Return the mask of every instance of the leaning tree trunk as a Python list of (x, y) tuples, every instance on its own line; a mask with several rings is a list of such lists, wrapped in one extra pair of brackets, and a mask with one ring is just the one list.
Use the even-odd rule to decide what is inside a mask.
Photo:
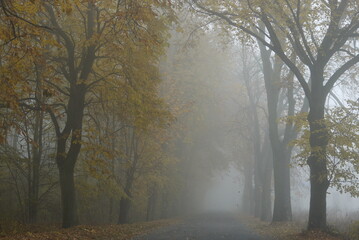
[(324, 122), (324, 110), (326, 95), (321, 93), (320, 91), (315, 91), (317, 88), (313, 88), (312, 98), (310, 102), (310, 111), (308, 116), (308, 120), (310, 127), (310, 142), (311, 152), (308, 160), (308, 164), (310, 168), (310, 178), (311, 190), (310, 205), (308, 226), (308, 230), (317, 229), (326, 230), (326, 195), (329, 185), (326, 154), (326, 148), (328, 144), (328, 129)]

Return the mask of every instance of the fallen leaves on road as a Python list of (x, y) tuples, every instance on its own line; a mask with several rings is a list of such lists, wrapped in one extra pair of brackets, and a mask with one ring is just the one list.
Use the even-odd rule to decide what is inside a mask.
[(67, 229), (59, 229), (55, 231), (43, 232), (36, 232), (38, 233), (30, 232), (6, 236), (0, 238), (2, 240), (125, 240), (130, 239), (135, 236), (141, 235), (149, 232), (152, 230), (168, 225), (177, 223), (180, 220), (161, 220), (159, 221), (120, 225), (93, 226), (83, 225)]
[(335, 236), (319, 231), (304, 231), (304, 226), (300, 226), (300, 225), (294, 222), (274, 223), (270, 223), (261, 221), (252, 217), (242, 217), (242, 222), (247, 225), (251, 229), (257, 233), (261, 235), (272, 239), (279, 240), (343, 240), (339, 236)]

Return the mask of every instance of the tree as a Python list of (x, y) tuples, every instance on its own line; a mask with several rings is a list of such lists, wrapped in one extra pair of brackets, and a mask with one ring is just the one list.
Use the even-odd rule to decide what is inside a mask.
[[(359, 108), (359, 103), (354, 101), (348, 101), (346, 106), (334, 107), (326, 111), (325, 118), (326, 125), (328, 126), (329, 132), (328, 130), (329, 138), (327, 151), (328, 167), (328, 178), (331, 187), (336, 189), (341, 193), (348, 193), (355, 198), (359, 195), (359, 184), (357, 180), (357, 176), (359, 168), (357, 145), (359, 136), (358, 131), (359, 126), (358, 121)], [(293, 142), (296, 146), (300, 147), (301, 151), (295, 156), (300, 166), (304, 165), (306, 160), (309, 156), (310, 152), (310, 145), (308, 139), (310, 135), (309, 130), (309, 124), (305, 121), (306, 115), (302, 114), (291, 118), (288, 120), (297, 122), (297, 126), (303, 130), (300, 138)]]
[(43, 68), (44, 63), (44, 59), (42, 47), (48, 46), (39, 44), (43, 39), (43, 31), (47, 28), (30, 21), (35, 18), (39, 10), (39, 5), (29, 2), (21, 2), (1, 1), (0, 8), (1, 61), (0, 65), (1, 79), (0, 85), (3, 90), (0, 95), (1, 117), (1, 134), (0, 138), (6, 148), (6, 138), (12, 138), (11, 134), (20, 136), (15, 137), (24, 137), (18, 142), (13, 138), (14, 143), (24, 147), (26, 151), (21, 153), (15, 145), (15, 151), (27, 161), (27, 166), (24, 167), (19, 164), (14, 164), (18, 167), (24, 168), (19, 172), (26, 173), (27, 188), (26, 205), (27, 210), (25, 216), (26, 221), (33, 223), (36, 222), (39, 202), (42, 195), (40, 188), (40, 179), (42, 176), (41, 165), (43, 162), (43, 144), (42, 140), (44, 131), (44, 122), (45, 110), (38, 105), (29, 106), (28, 103), (37, 98), (41, 102), (46, 102), (47, 97), (45, 93), (49, 90), (43, 86), (44, 78), (48, 77), (49, 71)]
[[(265, 85), (265, 90), (267, 98), (267, 111), (268, 131), (272, 154), (274, 161), (274, 207), (272, 221), (288, 221), (292, 219), (291, 201), (290, 194), (290, 160), (292, 147), (287, 144), (296, 136), (295, 127), (289, 121), (285, 126), (281, 126), (278, 121), (281, 115), (286, 113), (289, 115), (294, 115), (296, 102), (294, 99), (294, 93), (293, 74), (286, 72), (282, 62), (279, 57), (273, 55), (271, 50), (266, 48), (260, 41), (257, 41), (262, 65), (261, 68)], [(256, 207), (255, 215), (257, 217), (261, 216), (262, 220), (267, 220), (272, 217), (266, 209), (271, 205), (268, 201), (269, 181), (271, 175), (268, 167), (272, 165), (270, 160), (262, 162), (257, 160), (256, 163), (258, 175), (261, 179), (265, 187), (260, 189), (264, 190), (263, 195), (256, 193), (255, 200), (258, 206), (262, 203), (264, 211), (259, 211), (261, 207)], [(253, 146), (258, 149), (254, 153), (255, 159), (260, 159), (264, 156), (263, 152), (259, 151), (261, 143), (257, 139)], [(264, 38), (263, 31), (263, 25), (259, 25), (257, 30), (252, 30), (260, 36)], [(259, 132), (258, 124), (254, 125), (253, 130)], [(251, 83), (247, 82), (246, 89), (252, 88)], [(250, 101), (253, 109), (254, 109), (253, 99)], [(300, 110), (305, 112), (306, 105)], [(254, 116), (252, 123), (257, 123)], [(242, 42), (248, 40), (240, 37)], [(249, 66), (242, 66), (245, 68)], [(256, 135), (259, 136), (258, 132)]]
[[(83, 122), (87, 107), (91, 102), (90, 93), (94, 93), (99, 82), (112, 82), (114, 87), (119, 82), (127, 82), (130, 86), (131, 80), (125, 77), (128, 72), (124, 70), (130, 62), (125, 61), (132, 56), (132, 50), (141, 49), (143, 58), (155, 65), (162, 52), (167, 35), (166, 28), (174, 19), (170, 11), (170, 3), (166, 1), (131, 1), (131, 3), (118, 1), (93, 1), (56, 1), (51, 3), (44, 1), (22, 1), (13, 4), (18, 13), (15, 17), (11, 14), (14, 22), (28, 25), (14, 25), (12, 21), (8, 26), (22, 27), (26, 29), (30, 27), (32, 31), (25, 35), (28, 44), (17, 49), (15, 56), (19, 56), (33, 47), (38, 50), (39, 54), (33, 50), (31, 57), (42, 56), (42, 65), (52, 73), (44, 78), (43, 86), (46, 90), (48, 97), (46, 102), (36, 96), (26, 98), (16, 97), (13, 102), (21, 104), (32, 110), (42, 109), (50, 115), (57, 138), (56, 143), (57, 147), (56, 160), (59, 171), (63, 214), (63, 227), (69, 227), (77, 224), (74, 173), (75, 166), (80, 152), (83, 140)], [(34, 69), (27, 64), (17, 65), (22, 77), (26, 72), (34, 73)], [(9, 77), (13, 66), (10, 61), (5, 61), (4, 72)], [(22, 84), (29, 84), (26, 78), (23, 78)], [(75, 21), (79, 24), (70, 24)], [(11, 31), (5, 26), (5, 30)], [(11, 103), (12, 99), (6, 101)]]
[(0, 86), (2, 90), (0, 94), (0, 115), (1, 119), (0, 128), (0, 141), (5, 142), (7, 132), (12, 126), (16, 126), (17, 120), (22, 118), (21, 99), (26, 98), (31, 94), (34, 89), (33, 84), (28, 80), (36, 81), (36, 77), (34, 73), (33, 68), (42, 64), (43, 60), (40, 54), (41, 50), (38, 44), (34, 43), (32, 38), (40, 37), (43, 29), (23, 18), (25, 14), (33, 18), (37, 13), (38, 9), (34, 4), (27, 2), (23, 4), (15, 3), (5, 0), (0, 2), (0, 46), (1, 50), (0, 57), (0, 69), (1, 77)]
[(13, 185), (12, 189), (6, 190), (9, 193), (4, 196), (4, 201), (11, 199), (14, 192), (18, 201), (12, 201), (17, 204), (17, 211), (9, 206), (6, 211), (13, 211), (13, 216), (7, 219), (10, 220), (18, 219), (24, 223), (36, 223), (39, 214), (45, 205), (52, 201), (51, 195), (58, 185), (56, 170), (52, 155), (54, 147), (52, 129), (48, 127), (51, 125), (49, 119), (44, 118), (44, 111), (32, 111), (22, 107), (22, 113), (18, 118), (15, 125), (8, 129), (6, 142), (1, 145), (1, 167), (7, 169), (6, 173), (2, 174), (3, 177), (8, 179), (4, 185)]
[[(251, 164), (254, 165), (254, 171), (247, 167), (251, 165), (245, 162), (244, 165), (245, 187), (243, 191), (243, 204), (247, 205), (247, 206), (254, 203), (254, 216), (260, 218), (265, 221), (271, 219), (271, 202), (272, 164), (272, 160), (268, 132), (268, 128), (267, 124), (262, 123), (265, 118), (263, 115), (267, 115), (267, 111), (265, 111), (261, 114), (263, 110), (262, 104), (264, 104), (262, 91), (263, 93), (264, 87), (260, 87), (261, 76), (258, 73), (258, 65), (254, 57), (250, 57), (248, 50), (242, 45), (241, 58), (241, 76), (240, 76), (245, 88), (248, 101), (245, 106), (241, 111), (241, 115), (242, 119), (238, 119), (240, 125), (246, 124), (244, 126), (240, 126), (241, 138), (247, 139), (248, 143), (240, 143), (250, 146), (254, 160)], [(254, 176), (254, 195), (251, 199), (247, 197), (251, 195), (249, 184)], [(250, 206), (248, 209), (245, 208), (242, 210), (247, 211), (252, 208)]]
[[(208, 1), (208, 7), (203, 3), (196, 5), (211, 15), (219, 17), (235, 28), (257, 39), (267, 48), (272, 50), (294, 74), (301, 86), (308, 100), (310, 109), (308, 116), (308, 120), (310, 127), (310, 139), (311, 153), (307, 160), (310, 168), (310, 176), (311, 192), (308, 229), (326, 229), (326, 193), (329, 186), (328, 176), (327, 161), (328, 129), (323, 120), (324, 116), (325, 102), (328, 94), (338, 80), (352, 67), (359, 61), (359, 56), (353, 50), (350, 44), (352, 38), (356, 36), (359, 25), (359, 20), (357, 16), (358, 7), (356, 2), (347, 0), (337, 1), (307, 1), (297, 0), (293, 1), (283, 0), (277, 0), (265, 5), (260, 1), (252, 1), (222, 4), (220, 8), (212, 9)], [(265, 28), (262, 32), (265, 37), (260, 36), (252, 28), (258, 28), (258, 23), (264, 24)], [(290, 58), (294, 52), (301, 63), (305, 65), (305, 70)], [(284, 36), (291, 50), (284, 47), (280, 40)]]
[[(272, 221), (289, 221), (292, 219), (291, 196), (290, 173), (291, 155), (293, 148), (289, 143), (296, 138), (297, 132), (293, 122), (286, 122), (283, 127), (278, 120), (283, 114), (286, 116), (293, 116), (296, 111), (296, 106), (297, 102), (294, 97), (295, 93), (294, 76), (292, 72), (287, 73), (282, 61), (275, 55), (271, 57), (272, 51), (265, 48), (262, 43), (258, 41), (263, 68), (262, 69), (267, 99), (268, 119), (268, 128), (273, 158), (273, 162), (275, 195)], [(300, 112), (307, 111), (308, 105), (304, 100)]]

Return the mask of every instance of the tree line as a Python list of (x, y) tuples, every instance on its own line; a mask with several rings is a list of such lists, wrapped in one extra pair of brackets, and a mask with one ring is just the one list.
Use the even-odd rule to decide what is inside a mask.
[[(110, 1), (1, 1), (1, 12), (1, 118), (1, 186), (1, 228), (14, 221), (25, 223), (56, 223), (61, 221), (63, 227), (69, 227), (82, 223), (96, 224), (113, 223), (125, 223), (171, 217), (192, 212), (200, 205), (213, 170), (223, 163), (215, 161), (222, 158), (212, 136), (224, 136), (221, 129), (224, 120), (217, 116), (218, 122), (209, 119), (215, 116), (210, 110), (208, 97), (215, 89), (213, 82), (219, 81), (220, 74), (216, 70), (197, 73), (198, 68), (204, 68), (208, 63), (199, 58), (210, 48), (204, 41), (202, 49), (183, 51), (190, 29), (181, 29), (176, 11), (182, 6), (166, 1)], [(210, 63), (215, 66), (219, 61)], [(213, 74), (217, 74), (215, 81)], [(207, 165), (211, 161), (213, 166)]]
[[(290, 167), (293, 148), (289, 143), (297, 137), (298, 132), (296, 120), (293, 116), (302, 112), (309, 112), (306, 116), (307, 124), (305, 138), (307, 142), (302, 148), (305, 153), (301, 156), (307, 158), (302, 162), (310, 168), (310, 196), (308, 229), (320, 229), (325, 230), (327, 226), (326, 199), (328, 188), (332, 184), (342, 190), (345, 189), (355, 196), (356, 192), (355, 187), (357, 167), (357, 137), (348, 137), (342, 144), (346, 148), (339, 151), (336, 137), (349, 134), (344, 130), (339, 132), (334, 130), (339, 123), (333, 124), (331, 119), (338, 119), (338, 115), (326, 113), (328, 96), (331, 95), (340, 102), (333, 92), (334, 87), (342, 81), (355, 85), (356, 79), (351, 77), (359, 60), (355, 44), (359, 26), (357, 15), (359, 9), (356, 1), (303, 1), (299, 0), (289, 1), (271, 1), (265, 4), (261, 1), (223, 2), (193, 0), (192, 5), (195, 10), (202, 13), (207, 19), (214, 19), (234, 34), (239, 34), (241, 41), (256, 42), (260, 57), (267, 102), (268, 133), (262, 135), (268, 135), (273, 157), (274, 189), (274, 204), (272, 221), (287, 221), (292, 219), (290, 189)], [(254, 124), (253, 129), (254, 182), (255, 215), (260, 216), (257, 210), (259, 202), (268, 200), (265, 184), (268, 180), (263, 173), (268, 156), (261, 153), (266, 149), (259, 140), (258, 123), (253, 88), (246, 82), (249, 103), (252, 107), (250, 121)], [(356, 116), (357, 102), (354, 101), (345, 106), (341, 104), (342, 110), (350, 116)], [(283, 115), (289, 119), (285, 124), (279, 125), (278, 119)], [(249, 81), (248, 70), (244, 66), (243, 81)], [(353, 128), (354, 136), (359, 132), (354, 130), (357, 123), (352, 122), (349, 128)], [(299, 95), (302, 100), (295, 98), (294, 91)], [(344, 125), (346, 117), (341, 117)], [(341, 168), (347, 169), (343, 173)], [(339, 182), (346, 186), (340, 186)]]
[[(170, 217), (194, 209), (200, 205), (214, 170), (225, 168), (229, 161), (234, 161), (243, 174), (242, 209), (264, 220), (287, 221), (292, 220), (291, 191), (291, 165), (309, 166), (310, 172), (310, 203), (308, 229), (326, 229), (326, 196), (330, 185), (357, 197), (358, 150), (358, 103), (355, 96), (353, 101), (343, 102), (347, 89), (357, 87), (356, 68), (359, 58), (356, 46), (359, 25), (357, 1), (332, 1), (275, 0), (265, 4), (261, 1), (213, 1), (209, 0), (177, 1), (154, 0), (138, 1), (91, 0), (55, 1), (5, 1), (1, 2), (0, 26), (1, 46), (0, 60), (1, 86), (0, 98), (1, 134), (1, 202), (4, 219), (19, 219), (23, 222), (32, 223), (38, 222), (40, 218), (53, 222), (61, 214), (63, 227), (71, 227), (86, 219), (99, 223), (125, 222)], [(226, 82), (235, 79), (240, 86), (230, 90), (238, 102), (234, 105), (240, 112), (235, 118), (236, 135), (226, 134), (231, 104), (221, 105), (224, 100), (213, 96), (223, 93)], [(339, 98), (334, 90), (341, 86)], [(229, 51), (236, 52), (236, 56), (226, 55)], [(274, 188), (274, 204), (272, 200), (272, 181)], [(217, 46), (229, 47), (221, 52)]]

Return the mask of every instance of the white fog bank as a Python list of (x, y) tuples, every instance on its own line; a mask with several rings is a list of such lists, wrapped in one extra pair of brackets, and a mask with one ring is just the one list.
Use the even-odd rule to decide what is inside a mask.
[(233, 167), (229, 167), (229, 169), (221, 172), (212, 178), (213, 186), (207, 191), (203, 207), (203, 211), (239, 211), (239, 203), (241, 195), (240, 194), (240, 183), (239, 178), (240, 174), (238, 170)]

